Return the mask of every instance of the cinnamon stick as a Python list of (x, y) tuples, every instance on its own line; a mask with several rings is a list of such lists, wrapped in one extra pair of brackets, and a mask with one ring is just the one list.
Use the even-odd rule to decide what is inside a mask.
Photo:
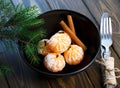
[(82, 47), (84, 51), (88, 48), (83, 44), (83, 43), (71, 30), (66, 24), (63, 20), (60, 22), (60, 24), (64, 30), (65, 31), (66, 31), (74, 42), (78, 45)]
[(76, 34), (75, 31), (75, 29), (72, 17), (71, 15), (67, 15), (68, 23), (70, 28), (74, 34)]

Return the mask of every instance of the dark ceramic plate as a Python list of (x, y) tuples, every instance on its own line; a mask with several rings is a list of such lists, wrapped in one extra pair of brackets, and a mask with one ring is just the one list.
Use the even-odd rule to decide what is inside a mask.
[[(72, 15), (75, 27), (76, 33), (76, 34), (87, 47), (87, 50), (85, 52), (84, 58), (82, 62), (80, 64), (73, 66), (66, 65), (66, 66), (61, 72), (55, 73), (49, 71), (44, 67), (43, 63), (39, 63), (41, 64), (36, 66), (30, 64), (27, 60), (27, 59), (24, 54), (24, 59), (25, 61), (30, 67), (38, 72), (47, 76), (55, 77), (62, 76), (72, 75), (82, 71), (91, 65), (96, 58), (97, 55), (100, 49), (100, 35), (98, 30), (94, 24), (85, 16), (79, 13), (73, 11), (67, 10), (55, 10), (51, 11), (44, 13), (39, 16), (39, 18), (43, 18), (45, 20), (45, 24), (42, 27), (46, 29), (47, 29), (47, 38), (49, 38), (59, 30), (61, 30), (62, 29), (59, 23), (60, 23), (61, 20), (64, 20), (67, 24), (67, 16), (68, 14)], [(40, 58), (44, 58), (42, 57), (40, 56)]]

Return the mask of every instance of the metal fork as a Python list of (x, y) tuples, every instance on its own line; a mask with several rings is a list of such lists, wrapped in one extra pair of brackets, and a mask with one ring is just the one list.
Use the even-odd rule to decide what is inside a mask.
[[(107, 82), (109, 80), (105, 86), (105, 88), (115, 88), (115, 87), (117, 84), (115, 76), (115, 73), (113, 69), (114, 69), (114, 57), (111, 57), (110, 52), (110, 47), (112, 44), (112, 26), (111, 19), (108, 14), (109, 13), (103, 13), (101, 20), (100, 34), (101, 36), (101, 55), (103, 60), (104, 58), (104, 61), (107, 61), (103, 63), (105, 63), (105, 74), (104, 72), (106, 79), (104, 81), (105, 83), (107, 78)], [(112, 79), (108, 77), (111, 77), (112, 75)], [(112, 70), (110, 69), (112, 66)], [(108, 70), (109, 65), (110, 67)], [(109, 63), (106, 63), (108, 62), (109, 60)], [(109, 69), (109, 73), (108, 71)], [(111, 61), (113, 62), (110, 62)], [(111, 63), (113, 64), (110, 64)]]
[(105, 58), (110, 56), (110, 50), (109, 49), (112, 44), (112, 28), (111, 19), (108, 15), (108, 13), (105, 13), (102, 15), (103, 19), (101, 19), (101, 28), (100, 26), (101, 30), (100, 28), (101, 42), (101, 48), (103, 55), (101, 56), (105, 57)]

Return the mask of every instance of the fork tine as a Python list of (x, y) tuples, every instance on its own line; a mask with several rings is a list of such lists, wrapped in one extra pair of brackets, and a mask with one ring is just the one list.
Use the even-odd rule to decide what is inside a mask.
[(112, 27), (111, 18), (110, 17), (106, 17), (105, 19), (104, 17), (104, 30), (103, 28), (104, 32), (104, 36), (102, 37), (107, 38), (111, 38), (112, 36)]
[(109, 18), (109, 29), (110, 37), (112, 37), (112, 24), (110, 16)]
[(107, 23), (107, 19), (105, 18), (104, 18), (104, 38), (106, 38), (107, 34), (106, 36), (108, 27)]
[(106, 21), (106, 38), (110, 37), (109, 36), (109, 20), (107, 16)]
[(104, 25), (104, 19), (101, 19), (100, 31), (101, 39), (103, 37), (103, 33)]
[(101, 22), (101, 28), (100, 32), (101, 34), (101, 38), (102, 38), (106, 37), (104, 36), (105, 34), (105, 27), (106, 23), (105, 22), (105, 18), (103, 18)]
[(104, 30), (103, 37), (106, 38), (107, 38), (108, 26), (108, 21), (106, 17), (104, 19), (104, 27), (103, 32)]
[(100, 32), (101, 38), (111, 38), (112, 36), (112, 26), (111, 19), (108, 15), (108, 13), (104, 13), (103, 18), (102, 20), (101, 18), (101, 24), (100, 29), (101, 27)]

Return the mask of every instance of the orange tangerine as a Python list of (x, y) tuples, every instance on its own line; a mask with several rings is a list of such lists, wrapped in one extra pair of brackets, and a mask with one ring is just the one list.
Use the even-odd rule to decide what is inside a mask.
[(83, 50), (80, 46), (76, 45), (71, 45), (69, 49), (68, 50), (64, 52), (64, 57), (66, 62), (70, 65), (76, 65), (80, 63), (83, 59), (84, 55), (84, 51)]
[(47, 44), (48, 39), (43, 39), (38, 42), (37, 50), (38, 48), (38, 53), (44, 56), (48, 54), (50, 51), (51, 53), (51, 51), (47, 45), (46, 42)]
[(47, 43), (50, 49), (55, 53), (62, 53), (68, 49), (71, 43), (71, 39), (69, 35), (65, 32), (60, 30), (61, 31), (59, 31), (51, 37), (49, 41)]
[(64, 69), (62, 68), (64, 68), (66, 63), (65, 62), (64, 57), (60, 54), (52, 53), (50, 53), (46, 55), (44, 59), (44, 64), (47, 69), (52, 72), (58, 72), (62, 70)]

